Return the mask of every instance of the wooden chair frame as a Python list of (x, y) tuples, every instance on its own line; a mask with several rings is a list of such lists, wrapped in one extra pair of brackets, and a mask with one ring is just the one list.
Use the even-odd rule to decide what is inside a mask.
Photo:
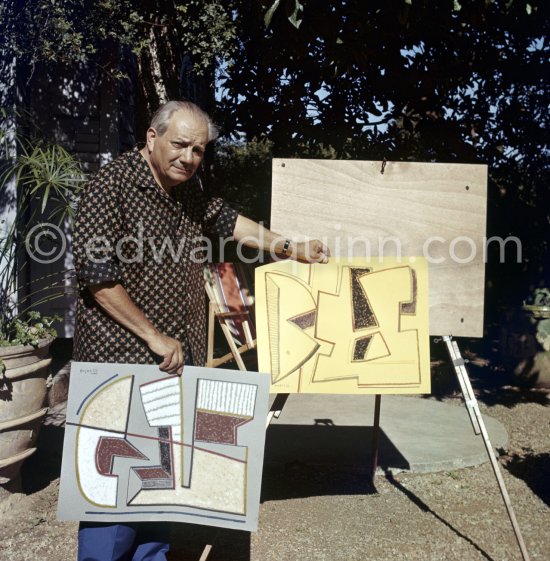
[[(247, 370), (241, 355), (243, 353), (256, 347), (256, 339), (252, 337), (250, 326), (251, 318), (250, 311), (233, 311), (229, 312), (222, 310), (216, 300), (213, 288), (207, 280), (205, 283), (205, 289), (209, 299), (208, 328), (207, 361), (206, 366), (215, 368), (234, 359), (237, 364), (239, 369), (244, 371)], [(215, 323), (217, 319), (231, 351), (221, 357), (214, 358), (214, 351)], [(241, 319), (245, 340), (244, 344), (238, 345), (235, 341), (233, 335), (227, 322), (234, 319)]]

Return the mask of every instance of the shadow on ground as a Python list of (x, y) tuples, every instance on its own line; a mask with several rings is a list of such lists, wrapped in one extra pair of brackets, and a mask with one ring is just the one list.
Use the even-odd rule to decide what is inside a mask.
[[(321, 423), (316, 425), (294, 425), (272, 424), (267, 431), (262, 493), (262, 501), (282, 500), (314, 496), (371, 494), (377, 492), (371, 482), (372, 450), (373, 427), (339, 426)], [(382, 469), (397, 468), (404, 470), (410, 469), (410, 465), (381, 428), (379, 434), (379, 453), (378, 464)]]
[(517, 478), (522, 479), (535, 494), (544, 501), (546, 505), (550, 506), (550, 453), (534, 454), (528, 454), (522, 455), (515, 454), (509, 457), (505, 464), (506, 469)]
[(263, 476), (261, 502), (332, 495), (366, 495), (378, 493), (371, 481), (368, 470), (351, 469), (342, 466), (314, 465), (295, 460), (284, 465), (269, 465), (264, 468)]
[(208, 561), (250, 561), (251, 537), (250, 532), (241, 531), (187, 524), (173, 524), (170, 539), (171, 549), (167, 557), (168, 561), (199, 560), (206, 546), (211, 544), (212, 548), (208, 557)]
[[(467, 361), (466, 367), (473, 387), (478, 400), (489, 406), (500, 405), (511, 408), (520, 403), (536, 403), (546, 406), (550, 405), (550, 391), (533, 387), (537, 380), (537, 373), (530, 372), (528, 360), (524, 361), (524, 373), (514, 374), (514, 368), (515, 362), (502, 356), (498, 340), (486, 337), (482, 339), (460, 338), (456, 339), (462, 355)], [(430, 396), (440, 400), (451, 395), (460, 395), (460, 390), (454, 368), (449, 357), (445, 343), (441, 341), (435, 343), (433, 338), (430, 345), (432, 388), (432, 392)]]
[(22, 489), (24, 493), (29, 494), (35, 493), (47, 487), (51, 482), (60, 477), (61, 470), (62, 452), (64, 433), (64, 428), (50, 425), (43, 425), (37, 440), (37, 451), (25, 461), (21, 469)]

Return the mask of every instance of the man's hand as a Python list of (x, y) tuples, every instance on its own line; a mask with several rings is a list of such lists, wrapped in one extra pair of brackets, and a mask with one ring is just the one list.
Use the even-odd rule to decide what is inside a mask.
[(151, 351), (164, 359), (159, 366), (160, 370), (168, 373), (169, 374), (175, 374), (179, 376), (182, 374), (185, 359), (181, 343), (177, 340), (160, 333), (158, 333), (146, 339), (146, 343)]
[(330, 251), (328, 247), (319, 240), (312, 240), (310, 241), (296, 243), (292, 251), (292, 257), (299, 261), (310, 263), (327, 263), (330, 256)]

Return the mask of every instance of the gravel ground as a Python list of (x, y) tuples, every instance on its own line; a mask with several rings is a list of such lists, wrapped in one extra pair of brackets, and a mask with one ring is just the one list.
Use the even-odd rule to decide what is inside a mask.
[[(513, 560), (521, 558), (490, 464), (455, 471), (419, 475), (377, 476), (374, 490), (367, 482), (365, 471), (358, 466), (316, 466), (296, 463), (283, 466), (267, 466), (264, 475), (259, 531), (251, 536), (247, 533), (186, 526), (188, 537), (181, 537), (181, 526), (174, 527), (174, 545), (170, 560), (198, 560), (205, 542), (215, 543), (208, 561), (252, 561), (309, 560), (314, 561), (411, 560)], [(516, 404), (481, 404), (483, 412), (501, 420), (510, 434), (510, 447), (500, 458), (503, 473), (532, 561), (550, 559), (550, 401), (548, 392), (532, 390), (518, 393)], [(55, 518), (59, 462), (58, 454), (39, 453), (24, 468), (25, 493), (5, 494), (0, 504), (0, 560), (5, 561), (60, 561), (76, 559), (76, 523), (58, 523)], [(60, 443), (61, 429), (44, 427), (43, 438), (50, 452)], [(520, 390), (511, 389), (505, 394), (509, 397)]]
[[(449, 472), (417, 475), (406, 474), (376, 478), (376, 494), (329, 494), (320, 492), (313, 496), (281, 501), (268, 501), (263, 504), (260, 531), (252, 537), (252, 560), (264, 561), (293, 559), (318, 561), (361, 560), (512, 560), (521, 558), (491, 466), (487, 463), (481, 466)], [(540, 403), (521, 403), (511, 408), (499, 405), (482, 407), (483, 411), (501, 421), (509, 431), (510, 443), (508, 453), (500, 458), (505, 481), (532, 560), (546, 560), (550, 558), (550, 408)], [(361, 474), (348, 470), (321, 471), (306, 467), (299, 470), (294, 479), (302, 478), (307, 486), (311, 486), (311, 479), (315, 477), (320, 487), (341, 486), (343, 481), (361, 488)], [(273, 481), (268, 474), (265, 483), (271, 485)], [(301, 486), (293, 480), (296, 489)]]

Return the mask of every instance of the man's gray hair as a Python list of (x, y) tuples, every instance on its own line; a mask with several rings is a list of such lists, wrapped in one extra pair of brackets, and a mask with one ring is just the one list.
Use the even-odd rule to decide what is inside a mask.
[(174, 112), (182, 110), (190, 113), (196, 117), (202, 118), (207, 124), (208, 130), (208, 142), (215, 140), (219, 134), (218, 128), (214, 123), (208, 114), (195, 104), (189, 101), (169, 101), (159, 107), (152, 117), (150, 127), (155, 129), (160, 136), (165, 133), (169, 125), (170, 120)]

